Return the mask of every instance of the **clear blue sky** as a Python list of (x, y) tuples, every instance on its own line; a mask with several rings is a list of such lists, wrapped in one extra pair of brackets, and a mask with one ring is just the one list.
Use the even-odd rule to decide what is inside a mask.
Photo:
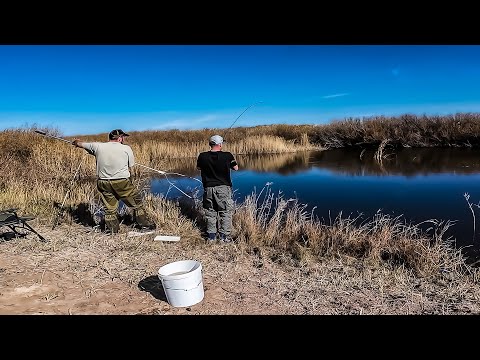
[(0, 45), (0, 130), (34, 125), (57, 128), (63, 135), (97, 134), (120, 128), (126, 131), (177, 129), (229, 128), (240, 115), (233, 127), (275, 124), (323, 124), (335, 119), (358, 116), (415, 114), (442, 115), (460, 112), (480, 112), (480, 45), (216, 45)]

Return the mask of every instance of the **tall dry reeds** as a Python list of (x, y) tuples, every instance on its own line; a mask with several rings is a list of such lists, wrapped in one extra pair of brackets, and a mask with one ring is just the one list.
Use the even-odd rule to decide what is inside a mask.
[[(382, 116), (360, 117), (352, 117), (335, 121), (329, 124), (315, 125), (296, 125), (278, 124), (249, 127), (238, 127), (227, 130), (223, 129), (207, 129), (187, 131), (174, 130), (160, 131), (132, 132), (136, 143), (140, 144), (145, 141), (149, 141), (186, 144), (206, 144), (208, 139), (212, 134), (217, 133), (225, 137), (227, 144), (240, 143), (246, 139), (264, 136), (283, 139), (286, 143), (308, 147), (331, 148), (358, 146), (366, 148), (377, 148), (384, 140), (389, 139), (389, 143), (393, 148), (402, 147), (480, 147), (480, 114), (474, 113), (458, 113), (444, 116), (434, 116), (405, 114), (400, 116), (390, 117)], [(248, 145), (241, 148), (229, 149), (236, 153), (252, 153)], [(100, 134), (97, 139), (102, 141), (106, 138), (107, 134)]]
[[(269, 125), (267, 126), (241, 127), (232, 128), (227, 130), (216, 128), (196, 130), (163, 130), (131, 131), (124, 129), (131, 135), (128, 139), (129, 143), (142, 146), (146, 143), (160, 143), (175, 144), (179, 145), (188, 152), (191, 144), (196, 147), (198, 143), (202, 149), (208, 149), (208, 140), (213, 134), (218, 134), (224, 137), (226, 146), (237, 143), (243, 142), (248, 138), (255, 138), (260, 137), (268, 142), (271, 137), (274, 145), (273, 151), (277, 145), (278, 138), (282, 139), (288, 144), (293, 144), (311, 148), (312, 145), (308, 137), (316, 127), (313, 125)], [(69, 136), (64, 138), (71, 140), (77, 137), (87, 141), (107, 141), (108, 137), (107, 132), (102, 134)], [(267, 145), (263, 144), (264, 150), (269, 148)]]
[(324, 125), (319, 125), (308, 133), (309, 138), (311, 143), (328, 148), (335, 148), (355, 146), (377, 148), (384, 140), (389, 139), (389, 144), (395, 147), (476, 147), (480, 146), (480, 113), (459, 113), (454, 115), (436, 116), (420, 116), (408, 114), (396, 117), (377, 116), (357, 118), (348, 118)]
[[(284, 145), (291, 144), (303, 146), (307, 148), (315, 147), (319, 148), (335, 148), (356, 146), (374, 148), (378, 148), (382, 141), (390, 139), (389, 144), (394, 147), (480, 147), (480, 113), (458, 113), (453, 115), (435, 116), (405, 114), (400, 116), (390, 117), (382, 116), (360, 117), (351, 117), (334, 121), (330, 124), (314, 125), (296, 125), (278, 124), (226, 129), (215, 128), (198, 130), (134, 131), (128, 131), (132, 135), (129, 141), (136, 146), (143, 147), (143, 143), (157, 143), (177, 144), (188, 153), (190, 148), (198, 147), (197, 151), (208, 146), (208, 138), (214, 134), (221, 134), (225, 139), (227, 144), (240, 144), (250, 138), (263, 137), (268, 137), (273, 146), (272, 153), (279, 147), (275, 139), (279, 138), (285, 141)], [(87, 141), (106, 141), (107, 133), (94, 135), (78, 136)], [(253, 153), (255, 148), (247, 145), (228, 149), (235, 153)], [(173, 154), (177, 153), (178, 148), (173, 147)], [(71, 141), (74, 136), (68, 137)]]
[(291, 255), (301, 264), (307, 263), (312, 257), (318, 259), (324, 257), (347, 256), (363, 260), (370, 268), (388, 267), (392, 269), (400, 267), (416, 276), (425, 277), (440, 277), (447, 273), (467, 273), (472, 271), (466, 264), (460, 250), (454, 248), (451, 239), (445, 237), (445, 232), (453, 223), (430, 220), (431, 226), (428, 232), (420, 229), (419, 224), (408, 224), (401, 216), (393, 218), (380, 212), (370, 219), (362, 219), (361, 215), (354, 217), (342, 217), (341, 212), (331, 223), (325, 223), (314, 217), (311, 212), (306, 212), (306, 204), (300, 204), (297, 199), (284, 199), (281, 193), (275, 194), (271, 192), (268, 183), (258, 194), (254, 192), (236, 209), (234, 218), (235, 232), (238, 240), (253, 248), (270, 247)]

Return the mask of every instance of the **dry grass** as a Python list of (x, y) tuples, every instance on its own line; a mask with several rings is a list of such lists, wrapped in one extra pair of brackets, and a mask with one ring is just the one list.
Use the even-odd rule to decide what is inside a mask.
[[(480, 314), (478, 273), (464, 265), (460, 256), (445, 245), (441, 238), (443, 225), (439, 224), (436, 238), (423, 238), (416, 228), (380, 214), (372, 221), (358, 227), (353, 219), (336, 218), (331, 224), (317, 224), (291, 200), (288, 206), (275, 196), (267, 196), (270, 200), (253, 205), (253, 194), (250, 204), (261, 221), (251, 218), (241, 222), (245, 215), (253, 213), (244, 206), (237, 207), (235, 215), (235, 243), (224, 245), (204, 244), (193, 222), (185, 219), (175, 204), (152, 198), (157, 213), (162, 211), (162, 233), (174, 233), (183, 236), (179, 243), (156, 242), (147, 237), (127, 237), (124, 231), (115, 236), (108, 236), (94, 229), (75, 224), (62, 224), (54, 230), (35, 223), (35, 227), (51, 241), (42, 244), (33, 236), (3, 243), (1, 261), (5, 276), (11, 274), (5, 271), (5, 258), (22, 267), (20, 273), (14, 274), (16, 286), (31, 287), (31, 280), (25, 284), (22, 280), (24, 273), (37, 274), (37, 282), (47, 285), (61, 283), (60, 291), (49, 291), (47, 313), (67, 313), (81, 314), (86, 313), (146, 313), (151, 314), (186, 313), (181, 309), (172, 309), (154, 301), (145, 302), (137, 290), (152, 282), (160, 265), (183, 259), (196, 259), (202, 263), (206, 293), (206, 300), (192, 308), (191, 314), (461, 314)], [(131, 295), (125, 299), (125, 293), (108, 292), (108, 302), (117, 304), (116, 308), (104, 309), (94, 305), (105, 288), (115, 283), (124, 285)], [(73, 291), (83, 291), (83, 297), (68, 299), (69, 288)], [(265, 231), (267, 236), (248, 237), (256, 227), (257, 232)], [(265, 216), (267, 208), (275, 215), (269, 221)], [(46, 273), (56, 275), (49, 283)], [(30, 304), (27, 311), (40, 307)], [(243, 228), (250, 225), (249, 235)]]
[(476, 272), (466, 264), (460, 250), (455, 250), (451, 240), (444, 238), (445, 231), (453, 224), (449, 222), (439, 222), (433, 219), (429, 221), (431, 225), (429, 233), (421, 232), (419, 225), (405, 223), (401, 217), (393, 218), (380, 212), (370, 219), (343, 217), (341, 213), (329, 224), (323, 223), (305, 210), (306, 205), (298, 203), (297, 199), (284, 199), (282, 194), (273, 194), (268, 185), (257, 194), (253, 193), (237, 208), (234, 219), (236, 237), (239, 243), (243, 243), (251, 247), (268, 247), (283, 253), (287, 253), (301, 265), (312, 259), (320, 259), (324, 257), (334, 257), (340, 254), (361, 260), (373, 268), (387, 267), (391, 269), (400, 268), (419, 277), (439, 277), (443, 272), (452, 273)]
[[(450, 224), (431, 220), (432, 226), (429, 233), (421, 232), (417, 225), (404, 223), (401, 219), (379, 213), (373, 219), (343, 218), (341, 214), (328, 224), (321, 221), (305, 211), (305, 205), (271, 192), (268, 183), (258, 194), (254, 191), (242, 204), (236, 204), (234, 216), (234, 245), (212, 251), (203, 241), (204, 226), (201, 205), (198, 200), (179, 203), (150, 194), (143, 173), (139, 169), (134, 179), (135, 185), (143, 191), (147, 210), (157, 225), (159, 233), (180, 235), (184, 240), (177, 250), (200, 258), (225, 277), (237, 270), (227, 269), (231, 264), (250, 263), (254, 270), (268, 266), (288, 277), (288, 291), (281, 285), (282, 296), (275, 287), (276, 272), (270, 273), (268, 282), (260, 285), (279, 297), (293, 297), (298, 306), (295, 313), (337, 313), (361, 311), (354, 306), (349, 308), (347, 297), (339, 296), (333, 302), (337, 308), (325, 308), (321, 295), (339, 290), (346, 292), (368, 292), (375, 301), (361, 310), (372, 313), (409, 313), (413, 303), (428, 312), (439, 313), (456, 311), (466, 304), (478, 298), (478, 271), (469, 266), (444, 235)], [(167, 246), (140, 238), (106, 237), (97, 230), (103, 218), (96, 191), (94, 177), (94, 157), (57, 140), (43, 138), (28, 129), (0, 132), (0, 155), (5, 171), (0, 173), (0, 202), (3, 207), (19, 207), (21, 212), (37, 215), (36, 225), (47, 233), (67, 192), (68, 196), (61, 221), (62, 234), (46, 244), (32, 241), (9, 242), (8, 250), (14, 254), (60, 252), (68, 254), (81, 249), (88, 258), (69, 263), (69, 271), (78, 272), (77, 266), (95, 266), (99, 271), (116, 277), (132, 285), (155, 270), (153, 259)], [(131, 142), (139, 163), (154, 167), (167, 163), (168, 157), (180, 151), (184, 156), (200, 151), (201, 145), (196, 136), (206, 139), (207, 131), (186, 133), (194, 145), (188, 148), (183, 144), (165, 146), (151, 137), (157, 133), (148, 133), (141, 143)], [(294, 139), (277, 138), (287, 127), (277, 126), (270, 129), (270, 134), (259, 134), (267, 128), (254, 129), (257, 133), (248, 140), (244, 137), (229, 145), (240, 151), (247, 149), (258, 149), (290, 152), (309, 144), (305, 135), (313, 128), (299, 127)], [(128, 228), (131, 215), (126, 207), (119, 210), (124, 226)], [(91, 230), (84, 236), (77, 235), (81, 226)], [(403, 300), (392, 306), (389, 302), (392, 295)], [(182, 133), (170, 132), (167, 138), (178, 139)], [(176, 254), (162, 255), (163, 260), (173, 259)], [(81, 179), (71, 185), (74, 173)], [(285, 274), (304, 274), (299, 278)], [(161, 157), (164, 151), (171, 155)], [(421, 298), (413, 299), (420, 292)]]
[(442, 116), (419, 116), (406, 114), (398, 117), (391, 117), (379, 116), (359, 118), (349, 118), (325, 125), (321, 125), (308, 133), (309, 141), (314, 144), (328, 148), (335, 148), (357, 146), (368, 148), (377, 148), (384, 141), (389, 139), (389, 144), (396, 148), (401, 147), (478, 147), (480, 143), (480, 115), (476, 113), (459, 113), (454, 115)]

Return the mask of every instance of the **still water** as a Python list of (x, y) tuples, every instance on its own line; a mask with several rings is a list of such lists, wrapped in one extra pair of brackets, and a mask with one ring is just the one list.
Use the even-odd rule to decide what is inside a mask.
[[(462, 247), (467, 256), (477, 258), (480, 254), (480, 210), (477, 206), (480, 202), (480, 149), (415, 149), (407, 148), (393, 151), (386, 151), (387, 157), (380, 162), (374, 159), (374, 151), (360, 151), (342, 149), (285, 154), (250, 156), (237, 155), (240, 170), (232, 173), (234, 196), (238, 203), (254, 192), (258, 193), (266, 187), (275, 194), (280, 193), (285, 199), (296, 198), (317, 216), (327, 223), (341, 213), (342, 217), (355, 217), (361, 214), (361, 219), (367, 220), (378, 211), (395, 217), (400, 216), (408, 222), (415, 224), (431, 219), (454, 221), (445, 236), (455, 238), (457, 247)], [(183, 159), (171, 164), (166, 171), (182, 174), (189, 177), (168, 175), (168, 180), (163, 177), (152, 180), (151, 192), (173, 198), (184, 196), (181, 191), (171, 186), (170, 182), (190, 196), (202, 197), (202, 184), (190, 178), (200, 179), (200, 174), (195, 168), (195, 159)], [(465, 197), (465, 193), (470, 195), (471, 210)], [(473, 230), (474, 214), (477, 220), (475, 234)]]

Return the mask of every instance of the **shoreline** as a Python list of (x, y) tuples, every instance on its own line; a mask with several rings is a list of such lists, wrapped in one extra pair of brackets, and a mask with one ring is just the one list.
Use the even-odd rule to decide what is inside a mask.
[[(0, 242), (0, 267), (2, 274), (0, 281), (0, 314), (81, 314), (216, 315), (277, 315), (281, 314), (300, 315), (357, 314), (370, 315), (388, 314), (399, 315), (422, 314), (480, 314), (480, 290), (474, 278), (446, 272), (438, 279), (417, 278), (404, 269), (372, 266), (367, 262), (346, 255), (299, 263), (292, 258), (282, 257), (277, 251), (257, 248), (249, 249), (239, 244), (203, 244), (184, 236), (177, 242), (158, 242), (149, 237), (128, 237), (127, 231), (111, 236), (77, 224), (61, 224), (53, 230), (38, 223), (33, 227), (50, 241), (41, 244), (33, 233), (25, 237)], [(188, 308), (172, 307), (166, 300), (157, 272), (160, 267), (172, 261), (196, 258), (202, 265), (205, 296), (201, 302)]]

